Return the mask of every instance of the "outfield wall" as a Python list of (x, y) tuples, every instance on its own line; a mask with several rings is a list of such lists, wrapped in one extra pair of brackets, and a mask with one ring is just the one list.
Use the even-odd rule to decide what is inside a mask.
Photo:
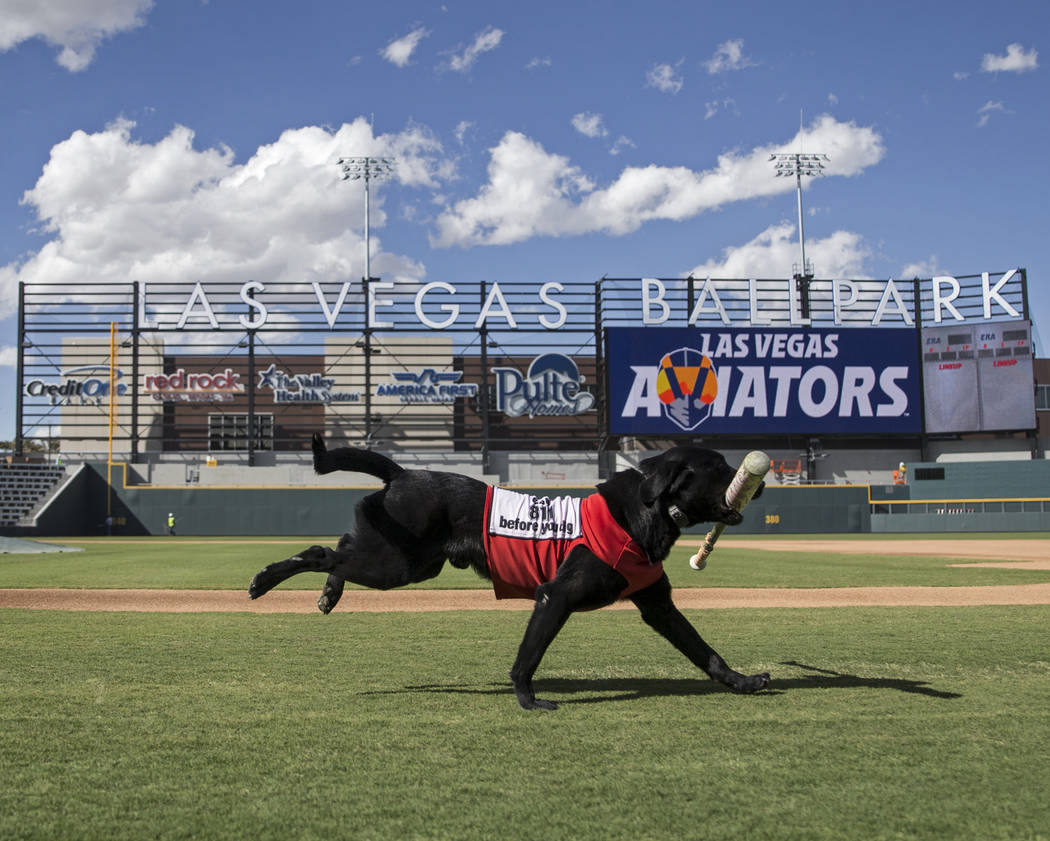
[[(914, 481), (910, 485), (886, 486), (849, 485), (771, 486), (746, 509), (744, 523), (732, 530), (737, 534), (801, 534), (945, 532), (1050, 531), (1050, 462), (1022, 463), (924, 465), (944, 469), (944, 478)], [(112, 534), (126, 535), (165, 535), (168, 513), (176, 514), (176, 533), (183, 536), (298, 535), (314, 537), (337, 536), (353, 527), (354, 506), (365, 496), (375, 491), (380, 485), (279, 486), (155, 485), (126, 484), (123, 464), (112, 467), (113, 493), (108, 496), (106, 464), (86, 464), (38, 516), (35, 537), (104, 534), (107, 509), (113, 516)], [(513, 485), (517, 490), (542, 495), (587, 495), (594, 487), (554, 487), (524, 484)], [(687, 531), (702, 535), (707, 526), (699, 526)]]
[(962, 508), (941, 514), (917, 513), (871, 514), (871, 533), (983, 533), (1006, 532), (1033, 532), (1050, 531), (1050, 512), (978, 512)]
[[(176, 531), (180, 536), (269, 535), (337, 536), (353, 526), (353, 510), (358, 501), (378, 488), (378, 484), (349, 486), (250, 487), (125, 485), (123, 466), (114, 466), (112, 499), (107, 499), (106, 464), (87, 464), (38, 518), (37, 537), (104, 534), (108, 506), (114, 519), (112, 533), (127, 535), (164, 535), (169, 511), (177, 516)], [(733, 529), (740, 534), (864, 533), (870, 530), (868, 490), (865, 486), (772, 486), (748, 507), (743, 524)], [(588, 495), (594, 487), (531, 487), (517, 484), (514, 489), (541, 495)], [(690, 533), (703, 534), (707, 526), (691, 528)]]

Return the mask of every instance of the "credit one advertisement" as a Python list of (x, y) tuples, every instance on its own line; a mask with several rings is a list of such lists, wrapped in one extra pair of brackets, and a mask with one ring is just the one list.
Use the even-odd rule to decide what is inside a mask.
[(922, 425), (917, 334), (913, 328), (788, 329), (774, 328), (712, 329), (681, 328), (609, 328), (606, 335), (609, 384), (609, 432), (618, 435), (717, 434), (839, 434), (920, 433)]

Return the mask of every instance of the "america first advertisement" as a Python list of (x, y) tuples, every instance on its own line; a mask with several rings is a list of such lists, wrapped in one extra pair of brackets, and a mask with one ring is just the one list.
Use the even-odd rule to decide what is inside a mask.
[(918, 339), (914, 328), (734, 328), (718, 329), (610, 327), (606, 333), (610, 433), (622, 435), (723, 434), (914, 434), (922, 431)]

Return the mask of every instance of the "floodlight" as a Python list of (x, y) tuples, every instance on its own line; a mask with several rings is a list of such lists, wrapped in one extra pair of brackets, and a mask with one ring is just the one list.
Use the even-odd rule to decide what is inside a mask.
[(395, 174), (396, 157), (375, 157), (365, 156), (338, 158), (337, 163), (343, 171), (342, 180), (364, 180), (365, 184), (365, 278), (371, 278), (370, 264), (370, 183), (372, 179), (380, 178)]

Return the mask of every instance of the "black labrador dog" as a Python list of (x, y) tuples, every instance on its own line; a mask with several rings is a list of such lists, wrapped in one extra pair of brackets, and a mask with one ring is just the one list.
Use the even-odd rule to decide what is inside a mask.
[[(543, 582), (501, 592), (496, 580), (496, 594), (535, 598), (535, 604), (510, 675), (518, 701), (523, 708), (556, 709), (555, 703), (535, 698), (532, 678), (547, 648), (573, 612), (600, 608), (626, 596), (638, 607), (644, 620), (713, 679), (746, 694), (768, 686), (769, 673), (745, 675), (732, 670), (675, 607), (662, 562), (685, 527), (702, 522), (741, 523), (742, 515), (725, 504), (724, 494), (735, 473), (720, 453), (691, 446), (678, 446), (642, 462), (639, 469), (623, 470), (597, 486), (597, 493), (578, 505), (600, 511), (610, 529), (624, 538), (587, 545), (586, 539), (560, 541), (570, 550)], [(313, 435), (314, 468), (320, 474), (343, 470), (365, 473), (381, 479), (385, 486), (358, 503), (354, 531), (341, 537), (335, 549), (315, 545), (286, 560), (266, 566), (250, 581), (249, 596), (255, 600), (292, 575), (309, 570), (329, 573), (317, 606), (327, 614), (341, 598), (345, 581), (384, 590), (436, 577), (447, 560), (457, 568), (471, 567), (483, 578), (493, 578), (488, 530), (495, 528), (493, 493), (508, 493), (459, 474), (405, 469), (379, 453), (347, 447), (328, 450), (320, 436)], [(536, 526), (505, 515), (503, 522), (535, 533)], [(531, 515), (544, 508), (551, 500), (531, 497)], [(623, 556), (635, 564), (616, 560), (624, 544)], [(566, 519), (583, 516), (573, 509)], [(580, 530), (571, 522), (565, 528)]]

